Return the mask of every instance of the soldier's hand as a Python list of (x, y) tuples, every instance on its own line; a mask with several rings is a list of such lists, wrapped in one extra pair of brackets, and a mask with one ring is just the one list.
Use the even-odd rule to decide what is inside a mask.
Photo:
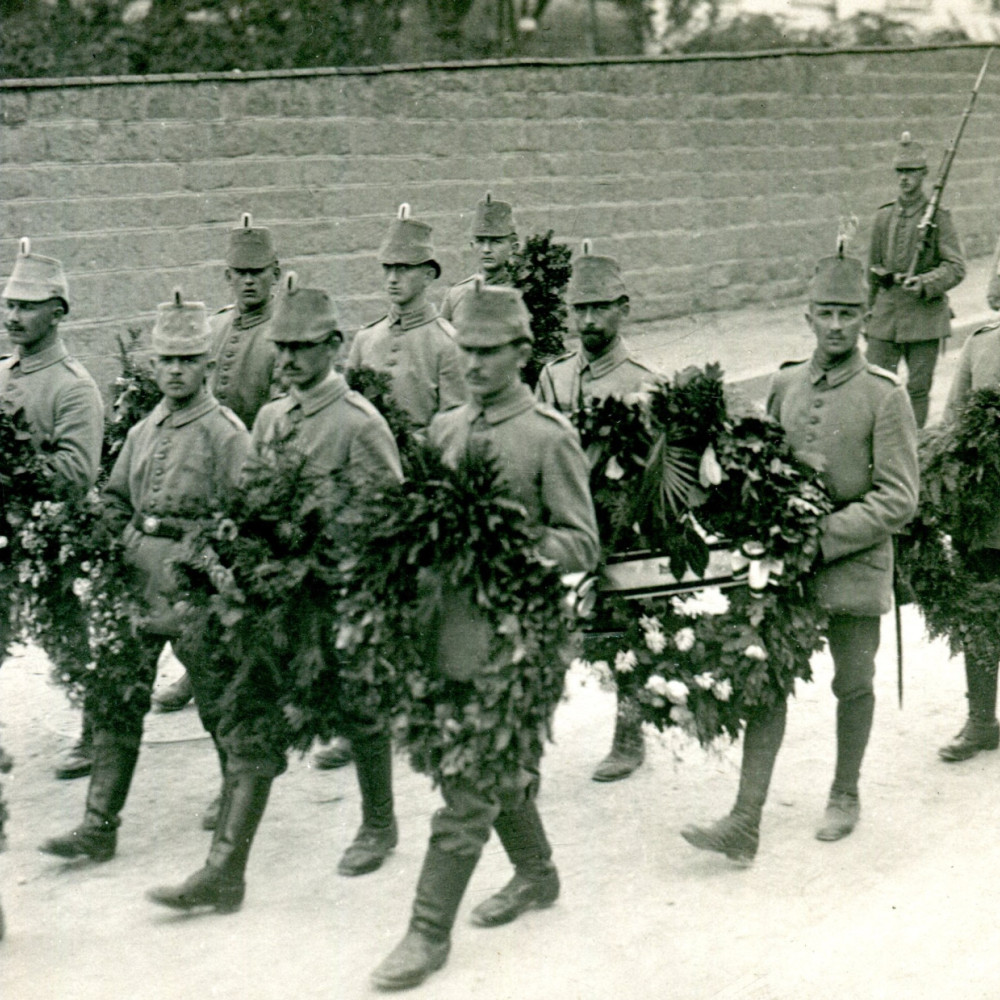
[(903, 289), (916, 295), (920, 295), (923, 290), (923, 281), (921, 275), (914, 275), (905, 279), (902, 284)]

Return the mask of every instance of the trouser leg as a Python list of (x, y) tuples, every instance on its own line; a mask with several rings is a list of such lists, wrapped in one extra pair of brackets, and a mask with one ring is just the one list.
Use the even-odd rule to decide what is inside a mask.
[(907, 388), (918, 427), (922, 428), (927, 420), (931, 387), (940, 349), (940, 340), (909, 343), (903, 346), (907, 364)]
[(902, 355), (902, 346), (892, 341), (867, 338), (865, 349), (866, 358), (870, 363), (895, 373), (898, 369), (898, 365)]
[(834, 663), (833, 691), (837, 698), (837, 762), (831, 793), (857, 797), (861, 766), (870, 734), (874, 714), (875, 698), (873, 684), (875, 669), (875, 659), (880, 637), (880, 618), (834, 614), (829, 622), (828, 639)]

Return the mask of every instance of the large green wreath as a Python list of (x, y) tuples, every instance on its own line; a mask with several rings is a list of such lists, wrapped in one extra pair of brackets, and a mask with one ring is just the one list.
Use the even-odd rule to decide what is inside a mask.
[(763, 417), (730, 415), (718, 365), (690, 368), (654, 389), (622, 399), (593, 400), (575, 418), (592, 465), (591, 484), (603, 543), (620, 552), (661, 553), (678, 581), (687, 572), (703, 577), (714, 542), (726, 540), (733, 576), (726, 591), (689, 584), (693, 595), (629, 600), (606, 593), (587, 648), (588, 659), (608, 662), (609, 674), (627, 704), (638, 705), (643, 719), (658, 727), (681, 726), (706, 744), (724, 733), (735, 738), (749, 713), (791, 695), (796, 679), (811, 679), (810, 655), (821, 648), (827, 618), (809, 597), (808, 579), (818, 553), (822, 517), (833, 508), (817, 471), (794, 456), (779, 425)]
[(961, 653), (970, 634), (977, 632), (995, 634), (1000, 597), (1000, 581), (983, 581), (967, 568), (966, 555), (983, 546), (998, 517), (1000, 490), (1000, 390), (986, 387), (973, 393), (954, 423), (924, 430), (920, 443), (921, 496), (917, 514), (899, 539), (897, 568), (902, 591), (911, 594), (923, 615), (929, 636), (946, 638), (953, 653)]

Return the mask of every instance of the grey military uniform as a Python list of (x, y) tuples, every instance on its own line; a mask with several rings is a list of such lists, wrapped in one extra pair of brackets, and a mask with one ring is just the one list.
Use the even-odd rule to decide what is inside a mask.
[(260, 407), (277, 394), (275, 375), (276, 349), (268, 335), (273, 312), (272, 303), (268, 302), (262, 309), (249, 314), (240, 314), (234, 306), (227, 306), (211, 317), (210, 322), (215, 348), (216, 367), (210, 377), (210, 386), (215, 396), (221, 404), (230, 408), (248, 428), (252, 426)]
[(465, 401), (467, 397), (459, 348), (454, 341), (455, 331), (449, 322), (439, 316), (433, 306), (427, 304), (405, 314), (392, 307), (386, 316), (356, 333), (349, 352), (347, 369), (366, 367), (392, 375), (394, 401), (407, 413), (416, 428), (426, 427), (436, 413), (449, 409)]
[(564, 413), (576, 413), (592, 398), (603, 399), (612, 395), (620, 396), (654, 387), (663, 380), (650, 368), (633, 359), (623, 340), (619, 337), (608, 351), (599, 358), (588, 360), (581, 349), (547, 364), (542, 370), (536, 391), (539, 398)]

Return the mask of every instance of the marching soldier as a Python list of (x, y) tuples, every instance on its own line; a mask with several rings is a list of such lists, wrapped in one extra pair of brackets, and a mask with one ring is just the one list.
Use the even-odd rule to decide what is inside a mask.
[[(262, 407), (253, 428), (249, 466), (267, 469), (274, 441), (288, 442), (306, 459), (308, 472), (318, 478), (345, 470), (357, 484), (402, 481), (402, 472), (394, 438), (381, 414), (362, 396), (349, 389), (343, 376), (332, 367), (342, 340), (331, 298), (322, 290), (297, 287), (292, 272), (286, 276), (286, 292), (279, 298), (269, 336), (276, 346), (278, 367), (289, 392)], [(244, 874), (252, 842), (265, 809), (272, 783), (287, 767), (285, 748), (276, 735), (284, 730), (279, 721), (235, 718), (221, 722), (220, 739), (227, 760), (222, 808), (205, 866), (180, 885), (150, 890), (149, 899), (171, 908), (185, 910), (207, 907), (226, 913), (241, 906), (245, 890)], [(337, 867), (341, 875), (359, 875), (376, 870), (397, 844), (398, 834), (393, 808), (390, 735), (384, 719), (357, 720), (351, 731), (362, 801), (362, 825)]]
[[(215, 399), (206, 382), (213, 363), (208, 315), (202, 302), (183, 302), (178, 290), (173, 301), (159, 305), (152, 335), (153, 372), (163, 397), (152, 412), (130, 430), (104, 489), (109, 527), (122, 531), (125, 562), (134, 576), (135, 593), (142, 596), (143, 612), (135, 624), (135, 682), (125, 691), (102, 685), (98, 676), (87, 693), (85, 706), (94, 727), (94, 758), (83, 822), (66, 835), (50, 838), (40, 849), (64, 858), (87, 857), (106, 862), (115, 855), (119, 822), (139, 756), (144, 718), (149, 709), (159, 656), (166, 639), (170, 637), (180, 661), (195, 670), (198, 654), (189, 651), (189, 637), (181, 635), (170, 605), (173, 582), (168, 560), (179, 550), (183, 536), (221, 507), (225, 497), (235, 487), (249, 448), (249, 434), (239, 418)], [(197, 701), (203, 723), (216, 742), (223, 768), (226, 762), (215, 732), (218, 721), (216, 705), (206, 691)]]
[(506, 202), (493, 200), (491, 192), (487, 192), (485, 198), (477, 204), (471, 229), (471, 245), (479, 257), (480, 271), (448, 289), (442, 302), (441, 315), (449, 322), (453, 321), (458, 303), (474, 288), (477, 280), (486, 285), (511, 285), (511, 277), (509, 264), (518, 247), (518, 242), (512, 206)]
[(918, 227), (929, 201), (922, 187), (928, 170), (924, 148), (904, 131), (894, 161), (899, 190), (897, 199), (880, 207), (874, 220), (869, 257), (869, 305), (873, 308), (867, 331), (867, 359), (873, 364), (896, 373), (900, 358), (906, 359), (908, 391), (918, 428), (925, 425), (933, 376), (942, 341), (950, 336), (950, 311), (946, 292), (960, 283), (966, 271), (961, 245), (949, 212), (939, 207), (933, 220), (930, 241), (920, 253), (912, 277), (907, 275), (918, 249)]
[[(430, 226), (411, 218), (409, 205), (402, 204), (379, 251), (390, 307), (387, 315), (356, 333), (349, 352), (346, 368), (366, 367), (392, 375), (391, 398), (408, 416), (415, 431), (425, 428), (436, 413), (457, 405), (466, 399), (467, 393), (461, 374), (459, 351), (454, 342), (454, 329), (427, 299), (428, 287), (442, 272), (434, 256)], [(321, 769), (339, 767), (351, 761), (350, 743), (340, 737), (314, 755), (314, 763)]]
[[(815, 836), (831, 842), (852, 833), (860, 815), (858, 780), (873, 718), (875, 654), (879, 643), (880, 616), (891, 608), (893, 563), (892, 537), (915, 513), (919, 479), (914, 416), (904, 389), (894, 375), (867, 362), (856, 346), (865, 322), (867, 296), (862, 262), (840, 254), (820, 260), (810, 284), (807, 318), (818, 343), (810, 361), (786, 366), (774, 377), (767, 404), (768, 413), (782, 425), (794, 450), (803, 459), (819, 466), (836, 509), (823, 519), (820, 557), (810, 584), (815, 601), (830, 614), (827, 639), (834, 662), (833, 690), (837, 700), (837, 766), (824, 818)], [(783, 701), (747, 720), (738, 797), (731, 813), (711, 827), (687, 826), (681, 833), (693, 846), (722, 853), (746, 864), (756, 855), (762, 810), (785, 727), (787, 703)]]
[(392, 375), (392, 398), (408, 415), (415, 429), (426, 428), (435, 414), (465, 402), (467, 391), (462, 377), (459, 351), (454, 341), (454, 329), (448, 321), (441, 318), (427, 298), (428, 287), (441, 273), (431, 241), (431, 227), (410, 217), (409, 205), (402, 204), (378, 253), (390, 306), (388, 315), (355, 333), (346, 368), (366, 367)]
[[(940, 757), (947, 762), (964, 761), (984, 750), (995, 750), (1000, 744), (1000, 727), (996, 714), (998, 663), (1000, 663), (1000, 627), (995, 627), (989, 632), (970, 628), (963, 639), (965, 668), (967, 681), (968, 716), (964, 727), (952, 742), (939, 750)], [(969, 337), (963, 348), (950, 390), (945, 412), (945, 422), (956, 422), (972, 393), (984, 388), (1000, 388), (1000, 321), (994, 321)], [(990, 530), (972, 543), (956, 544), (956, 548), (967, 569), (981, 582), (1000, 580), (1000, 516), (996, 516)]]
[[(239, 227), (230, 231), (226, 260), (225, 279), (231, 290), (233, 302), (213, 315), (210, 321), (215, 351), (215, 366), (210, 375), (210, 387), (217, 400), (236, 414), (247, 428), (251, 427), (260, 407), (275, 395), (275, 349), (268, 336), (273, 310), (273, 292), (281, 272), (271, 233), (267, 228), (253, 226), (251, 213), (244, 213)], [(181, 710), (192, 698), (191, 683), (186, 673), (153, 698), (157, 708), (165, 712)], [(213, 803), (203, 819), (203, 827), (212, 829), (218, 803)]]
[[(67, 487), (84, 492), (94, 485), (98, 474), (103, 435), (103, 404), (96, 384), (83, 365), (70, 356), (59, 335), (59, 324), (69, 310), (69, 288), (59, 260), (31, 253), (29, 241), (23, 238), (18, 257), (3, 292), (6, 330), (16, 354), (0, 361), (0, 402), (23, 408), (36, 447), (40, 449), (55, 476), (57, 488)], [(75, 745), (63, 755), (56, 768), (57, 778), (85, 777), (91, 770), (92, 732), (85, 712), (81, 735)], [(89, 641), (83, 615), (75, 599), (65, 608), (66, 628), (76, 634), (83, 662), (89, 661)]]
[[(629, 298), (616, 259), (592, 254), (590, 242), (584, 241), (581, 255), (575, 261), (568, 291), (568, 299), (581, 343), (579, 349), (544, 366), (536, 391), (541, 400), (568, 414), (578, 411), (591, 399), (625, 395), (654, 387), (660, 380), (656, 373), (632, 357), (619, 332), (629, 313)], [(603, 782), (619, 780), (629, 776), (644, 760), (644, 744), (639, 706), (630, 699), (618, 699), (612, 749), (593, 772), (593, 780)]]
[[(587, 464), (574, 429), (562, 415), (534, 399), (530, 389), (520, 381), (520, 371), (531, 356), (532, 337), (526, 309), (517, 290), (506, 288), (477, 286), (460, 304), (456, 321), (472, 402), (435, 417), (429, 431), (430, 441), (441, 449), (446, 462), (456, 463), (470, 447), (483, 447), (494, 456), (512, 494), (542, 531), (539, 554), (556, 563), (563, 572), (587, 571), (595, 567), (599, 553), (595, 516), (589, 492)], [(511, 783), (492, 800), (461, 779), (445, 779), (442, 788), (445, 804), (432, 818), (430, 841), (417, 887), (409, 929), (402, 941), (373, 973), (373, 984), (386, 990), (414, 987), (446, 962), (456, 912), (491, 829), (495, 829), (516, 870), (508, 886), (476, 908), (472, 919), (482, 927), (508, 923), (529, 908), (550, 906), (559, 895), (559, 881), (542, 821), (535, 804), (539, 783), (537, 759), (523, 761), (523, 775), (511, 775)]]

